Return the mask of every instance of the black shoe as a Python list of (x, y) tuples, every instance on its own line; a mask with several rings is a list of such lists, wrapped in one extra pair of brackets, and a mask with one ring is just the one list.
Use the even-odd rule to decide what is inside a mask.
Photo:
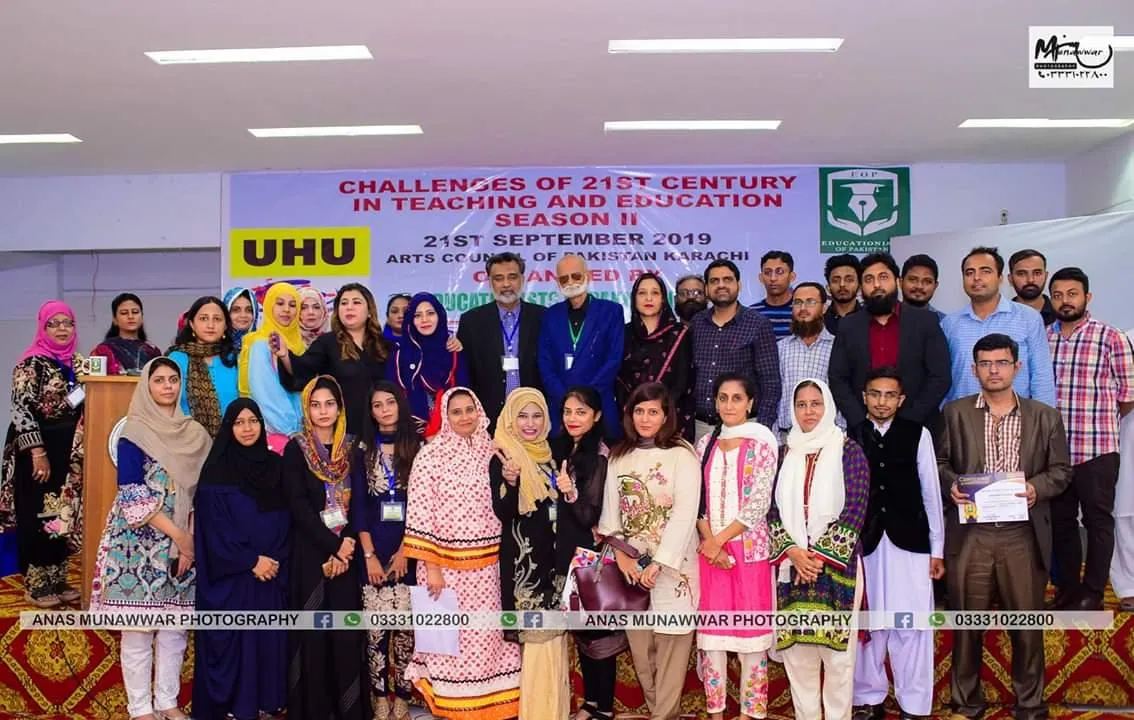
[(885, 716), (884, 704), (876, 705), (864, 705), (853, 707), (852, 720), (883, 720)]
[(1060, 609), (1070, 611), (1082, 612), (1103, 611), (1103, 601), (1101, 596), (1088, 590), (1083, 589), (1076, 598)]

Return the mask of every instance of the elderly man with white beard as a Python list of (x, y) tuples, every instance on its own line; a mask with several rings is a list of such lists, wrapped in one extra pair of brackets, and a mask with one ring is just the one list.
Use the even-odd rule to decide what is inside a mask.
[(539, 367), (553, 426), (553, 434), (558, 433), (561, 423), (560, 409), (567, 389), (575, 385), (593, 386), (603, 400), (603, 414), (608, 419), (607, 428), (612, 440), (620, 438), (622, 433), (617, 419), (622, 414), (617, 406), (613, 388), (623, 356), (625, 318), (622, 306), (617, 303), (593, 297), (589, 294), (589, 272), (583, 257), (569, 254), (556, 265), (557, 284), (565, 300), (548, 308), (542, 317), (539, 345)]

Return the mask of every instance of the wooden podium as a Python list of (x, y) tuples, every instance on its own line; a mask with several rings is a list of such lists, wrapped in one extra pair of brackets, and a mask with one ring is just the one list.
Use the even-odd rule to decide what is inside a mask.
[(84, 452), (82, 497), (83, 529), (81, 559), (82, 607), (88, 609), (98, 548), (110, 509), (117, 493), (117, 472), (109, 453), (109, 438), (116, 425), (126, 414), (139, 376), (79, 376), (86, 393), (84, 408)]

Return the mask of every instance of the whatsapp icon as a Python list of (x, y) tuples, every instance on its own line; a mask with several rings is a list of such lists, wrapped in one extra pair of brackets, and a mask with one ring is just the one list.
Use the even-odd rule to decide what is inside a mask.
[(508, 629), (516, 626), (518, 621), (516, 613), (512, 612), (503, 612), (500, 618), (501, 625)]
[(361, 614), (352, 612), (345, 614), (343, 619), (344, 625), (348, 627), (358, 627), (361, 623)]
[(944, 613), (940, 612), (934, 612), (929, 615), (928, 622), (931, 627), (941, 627), (945, 625), (946, 617)]

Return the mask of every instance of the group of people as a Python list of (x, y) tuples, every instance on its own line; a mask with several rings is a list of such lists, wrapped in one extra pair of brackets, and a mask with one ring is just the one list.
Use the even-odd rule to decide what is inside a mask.
[[(523, 300), (526, 262), (511, 252), (490, 257), (485, 268), (496, 301), (464, 313), (451, 337), (445, 309), (432, 293), (390, 296), (383, 328), (372, 291), (355, 282), (339, 288), (329, 314), (319, 291), (276, 282), (260, 300), (246, 288), (194, 302), (167, 353), (146, 342), (140, 298), (116, 297), (113, 326), (97, 349), (117, 372), (141, 374), (117, 448), (118, 492), (100, 542), (91, 604), (94, 609), (307, 610), (409, 610), (415, 584), (434, 598), (451, 589), (462, 611), (555, 609), (570, 605), (575, 572), (609, 554), (627, 586), (648, 593), (650, 609), (661, 611), (860, 610), (931, 611), (938, 580), (953, 610), (1041, 610), (1049, 574), (1059, 587), (1058, 608), (1099, 608), (1114, 549), (1119, 421), (1134, 405), (1134, 354), (1127, 336), (1089, 316), (1090, 280), (1076, 267), (1047, 276), (1042, 254), (1022, 250), (1009, 261), (1018, 301), (1001, 296), (1004, 261), (994, 248), (974, 248), (960, 267), (971, 305), (945, 316), (931, 306), (939, 269), (931, 257), (915, 255), (901, 270), (888, 254), (830, 257), (824, 282), (796, 282), (791, 254), (772, 250), (760, 260), (766, 299), (752, 308), (740, 304), (741, 272), (726, 259), (677, 282), (674, 306), (660, 274), (637, 275), (628, 309), (589, 294), (591, 274), (581, 256), (567, 256), (555, 270), (564, 301), (546, 309)], [(931, 631), (672, 629), (586, 632), (461, 630), (459, 656), (416, 651), (412, 632), (197, 632), (193, 708), (195, 718), (251, 718), (286, 711), (291, 718), (405, 718), (418, 697), (439, 717), (487, 720), (561, 718), (569, 712), (568, 635), (573, 637), (584, 687), (577, 720), (608, 720), (613, 714), (616, 655), (628, 648), (652, 718), (679, 716), (684, 677), (694, 645), (710, 718), (721, 720), (727, 703), (727, 653), (739, 654), (741, 716), (766, 717), (768, 657), (784, 662), (797, 718), (882, 718), (888, 656), (902, 716), (928, 716), (932, 705), (933, 643)], [(42, 306), (36, 337), (13, 374), (13, 421), (6, 448), (0, 506), (17, 529), (28, 602), (47, 608), (78, 599), (64, 572), (82, 468), (81, 401), (74, 313), (62, 301)], [(177, 704), (184, 632), (123, 632), (122, 663), (131, 718), (183, 718)], [(961, 525), (963, 475), (1023, 472), (1029, 521)], [(1012, 633), (1018, 718), (1044, 717), (1042, 631)], [(982, 714), (980, 630), (955, 633), (951, 696), (956, 713), (975, 718)], [(1088, 537), (1085, 575), (1076, 519), (1081, 506)]]

